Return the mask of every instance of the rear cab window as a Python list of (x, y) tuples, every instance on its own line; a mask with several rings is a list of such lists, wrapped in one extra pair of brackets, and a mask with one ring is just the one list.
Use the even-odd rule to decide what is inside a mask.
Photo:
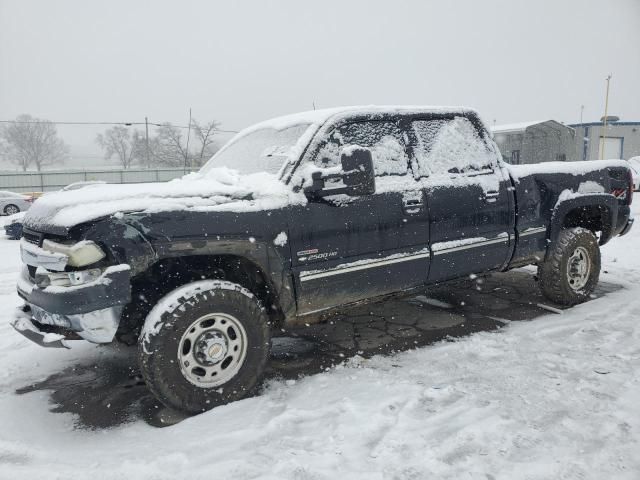
[(434, 175), (455, 175), (459, 174), (474, 175), (493, 172), (497, 164), (495, 153), (488, 143), (481, 136), (477, 128), (467, 117), (457, 116), (452, 118), (436, 119), (417, 119), (412, 122), (413, 152), (412, 168), (417, 179)]

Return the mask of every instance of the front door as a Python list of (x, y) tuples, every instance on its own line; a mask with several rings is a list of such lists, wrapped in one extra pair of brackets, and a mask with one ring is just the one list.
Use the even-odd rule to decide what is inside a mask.
[(425, 185), (430, 218), (430, 241), (432, 256), (429, 282), (437, 282), (499, 268), (506, 262), (511, 246), (514, 221), (509, 178), (504, 175), (497, 161), (497, 153), (477, 119), (460, 116), (455, 116), (448, 118), (415, 120), (413, 124), (415, 163), (414, 168), (420, 181)]
[(299, 314), (306, 314), (409, 288), (427, 282), (429, 262), (428, 239), (429, 222), (425, 199), (410, 171), (402, 127), (397, 120), (347, 121), (332, 129), (314, 152), (309, 152), (299, 168), (303, 171), (317, 169), (334, 169), (340, 165), (340, 149), (350, 145), (371, 148), (376, 178), (375, 194), (356, 197), (341, 195), (310, 200), (308, 204), (293, 209), (290, 221), (290, 237)]

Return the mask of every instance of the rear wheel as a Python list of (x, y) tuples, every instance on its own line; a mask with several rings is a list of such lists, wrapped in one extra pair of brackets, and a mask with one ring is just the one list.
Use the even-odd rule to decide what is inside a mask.
[(13, 204), (7, 204), (4, 209), (4, 213), (7, 215), (13, 215), (19, 213), (20, 211), (19, 207)]
[(240, 285), (224, 281), (206, 280), (188, 284), (173, 291), (160, 300), (147, 317), (139, 342), (139, 358), (142, 374), (152, 392), (166, 406), (189, 413), (198, 413), (244, 397), (259, 384), (269, 356), (270, 344), (270, 330), (266, 313), (255, 296)]
[(545, 262), (539, 266), (539, 276), (541, 289), (546, 298), (556, 303), (570, 306), (586, 301), (593, 292), (598, 282), (601, 264), (599, 247), (596, 236), (589, 230), (582, 228), (562, 229)]

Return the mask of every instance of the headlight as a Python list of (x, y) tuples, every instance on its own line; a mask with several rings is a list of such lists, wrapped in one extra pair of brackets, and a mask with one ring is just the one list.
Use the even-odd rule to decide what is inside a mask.
[(43, 241), (42, 248), (51, 252), (65, 254), (68, 258), (67, 265), (74, 267), (81, 267), (93, 264), (104, 258), (106, 255), (102, 249), (94, 242), (85, 240), (72, 245), (66, 245), (48, 240)]
[(96, 280), (99, 279), (103, 272), (102, 269), (96, 268), (82, 271), (68, 272), (51, 272), (41, 267), (38, 267), (35, 273), (35, 282), (38, 287), (43, 288), (50, 286), (55, 286), (66, 287), (83, 285)]

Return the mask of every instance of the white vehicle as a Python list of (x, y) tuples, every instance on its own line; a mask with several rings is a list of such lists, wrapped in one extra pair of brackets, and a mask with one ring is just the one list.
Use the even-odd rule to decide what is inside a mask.
[(632, 170), (633, 178), (634, 191), (640, 191), (640, 156), (636, 156), (629, 159), (628, 161)]
[(75, 190), (83, 188), (92, 185), (99, 185), (107, 183), (104, 181), (81, 181), (79, 182), (72, 183), (66, 186), (61, 189), (63, 191)]
[(13, 192), (7, 191), (0, 191), (0, 214), (9, 215), (13, 215), (22, 211), (28, 210), (33, 202), (33, 198), (28, 196)]

